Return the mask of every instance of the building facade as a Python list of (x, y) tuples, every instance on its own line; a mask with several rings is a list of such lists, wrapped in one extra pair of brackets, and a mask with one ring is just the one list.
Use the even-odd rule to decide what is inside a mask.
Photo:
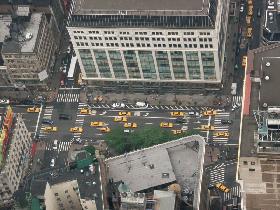
[(54, 54), (56, 47), (50, 23), (48, 21), (47, 17), (42, 13), (35, 13), (31, 14), (27, 11), (26, 16), (17, 17), (17, 19), (12, 22), (10, 26), (10, 35), (5, 40), (2, 47), (2, 55), (4, 63), (7, 67), (7, 70), (11, 83), (16, 86), (45, 87), (47, 79), (50, 74), (55, 59)]
[(103, 90), (113, 90), (117, 87), (123, 89), (130, 88), (137, 91), (151, 91), (156, 90), (171, 91), (175, 89), (204, 88), (210, 88), (215, 89), (220, 87), (224, 62), (225, 47), (229, 1), (213, 0), (195, 0), (187, 1), (176, 0), (172, 6), (166, 1), (147, 1), (130, 5), (125, 1), (121, 1), (117, 4), (106, 4), (99, 0), (90, 2), (77, 0), (67, 28), (81, 68), (83, 79), (87, 81), (89, 86), (93, 86)]
[(80, 210), (96, 210), (96, 206), (94, 201), (82, 199), (80, 198), (80, 194), (77, 180), (71, 180), (73, 181), (69, 181), (51, 185), (47, 183), (44, 196), (45, 200), (45, 202), (46, 210), (67, 210), (71, 209)]
[(0, 145), (1, 149), (0, 160), (0, 207), (9, 206), (13, 201), (12, 197), (14, 192), (18, 190), (20, 183), (26, 174), (29, 164), (30, 157), (30, 153), (32, 142), (31, 136), (26, 127), (21, 115), (19, 114), (15, 115), (10, 107), (8, 107), (4, 117), (1, 120), (1, 126)]

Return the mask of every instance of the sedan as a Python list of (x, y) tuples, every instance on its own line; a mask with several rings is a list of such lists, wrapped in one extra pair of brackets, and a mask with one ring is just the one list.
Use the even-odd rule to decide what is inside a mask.
[(214, 133), (214, 136), (217, 137), (229, 137), (229, 132), (218, 132)]
[(50, 127), (44, 127), (43, 130), (47, 132), (55, 132), (59, 129), (58, 128), (53, 126), (48, 126)]
[(131, 116), (131, 112), (119, 112), (119, 114), (118, 112), (119, 116)]
[(72, 127), (74, 128), (70, 128), (69, 131), (73, 133), (82, 133), (83, 132), (83, 128), (81, 127)]
[(172, 128), (173, 127), (173, 123), (167, 122), (161, 122), (160, 125), (160, 127), (165, 128)]
[(241, 4), (240, 9), (241, 14), (243, 11), (244, 13), (244, 4)]
[(183, 112), (170, 112), (171, 116), (181, 117), (185, 115), (185, 113)]
[(0, 104), (9, 104), (10, 103), (9, 99), (0, 99)]
[(213, 116), (217, 114), (217, 111), (212, 110), (208, 110), (203, 112), (203, 116)]
[(230, 192), (230, 189), (227, 187), (222, 183), (217, 183), (216, 182), (215, 187), (223, 192), (227, 193)]
[(184, 131), (182, 130), (171, 130), (174, 135), (176, 135), (184, 133)]
[(111, 106), (114, 108), (125, 108), (125, 104), (123, 103), (115, 103)]
[(137, 124), (135, 123), (125, 123), (124, 126), (124, 128), (137, 128)]
[(55, 159), (53, 158), (52, 158), (50, 163), (50, 167), (54, 167), (55, 163)]
[(203, 130), (209, 131), (207, 130), (211, 131), (215, 130), (214, 126), (208, 125), (201, 125), (200, 129)]
[(93, 121), (95, 122), (91, 122), (90, 125), (90, 126), (95, 127), (101, 127), (105, 125), (105, 123), (103, 122), (97, 121)]
[(118, 116), (114, 118), (114, 122), (127, 122), (127, 117), (124, 117)]
[(102, 132), (107, 133), (111, 131), (112, 130), (108, 127), (105, 127), (98, 129)]
[(37, 107), (29, 107), (31, 108), (27, 108), (27, 112), (30, 113), (39, 113), (41, 109)]

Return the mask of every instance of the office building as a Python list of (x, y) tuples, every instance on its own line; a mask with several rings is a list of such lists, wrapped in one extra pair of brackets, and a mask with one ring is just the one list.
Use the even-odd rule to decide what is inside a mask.
[(47, 183), (44, 196), (45, 202), (46, 210), (67, 210), (71, 209), (80, 210), (96, 210), (95, 200), (91, 200), (81, 199), (77, 180), (72, 180), (51, 185)]
[(0, 116), (0, 152), (1, 150), (0, 157), (0, 207), (9, 206), (13, 201), (12, 197), (13, 197), (14, 192), (18, 190), (20, 184), (23, 178), (26, 174), (29, 164), (32, 141), (31, 136), (26, 127), (21, 115), (19, 114), (14, 114), (11, 108), (9, 106), (4, 116)]
[(277, 91), (280, 87), (279, 82), (279, 70), (280, 58), (274, 55), (279, 55), (280, 51), (280, 44), (275, 44), (261, 47), (248, 52), (248, 64), (246, 68), (246, 73), (243, 93), (243, 105), (241, 118), (240, 153), (237, 175), (238, 180), (241, 186), (241, 209), (252, 210), (260, 209), (265, 210), (280, 209), (280, 199), (279, 195), (280, 189), (280, 128), (280, 104), (279, 95)]
[(171, 3), (167, 0), (146, 0), (142, 1), (112, 0), (107, 1), (97, 0), (76, 0), (70, 21), (67, 27), (76, 54), (79, 62), (83, 79), (87, 81), (88, 86), (101, 90), (113, 91), (117, 89), (127, 90), (128, 89), (141, 92), (159, 91), (170, 92), (176, 90), (199, 89), (220, 89), (224, 62), (229, 4), (229, 0), (176, 0)]
[(46, 87), (47, 78), (49, 77), (54, 61), (54, 54), (56, 47), (54, 40), (54, 36), (51, 30), (47, 17), (42, 13), (35, 13), (31, 14), (28, 7), (19, 7), (18, 10), (19, 16), (15, 19), (13, 21), (10, 26), (10, 34), (5, 39), (2, 48), (2, 55), (11, 83), (17, 86), (26, 86), (40, 88)]

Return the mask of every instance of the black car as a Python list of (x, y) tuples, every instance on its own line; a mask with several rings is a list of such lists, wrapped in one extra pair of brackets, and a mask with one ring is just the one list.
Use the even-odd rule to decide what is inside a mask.
[(20, 102), (20, 103), (24, 105), (34, 105), (35, 103), (35, 101), (31, 99), (26, 99)]
[(178, 123), (186, 123), (188, 121), (186, 119), (182, 118), (176, 118), (175, 122)]
[(71, 120), (71, 116), (66, 114), (59, 114), (59, 119), (62, 120)]
[(221, 123), (224, 124), (232, 124), (232, 120), (221, 120)]
[(53, 120), (47, 119), (42, 119), (42, 124), (44, 124), (53, 125), (54, 124)]

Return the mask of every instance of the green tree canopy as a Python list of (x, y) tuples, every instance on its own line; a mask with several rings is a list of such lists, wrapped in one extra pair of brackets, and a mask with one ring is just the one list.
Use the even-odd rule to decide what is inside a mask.
[(147, 126), (141, 129), (136, 129), (134, 132), (130, 133), (124, 133), (123, 128), (121, 127), (117, 127), (112, 129), (110, 133), (106, 134), (105, 139), (110, 147), (111, 148), (116, 152), (119, 154), (121, 154), (135, 150), (153, 146), (154, 145), (159, 144), (180, 138), (186, 136), (197, 134), (199, 134), (199, 130), (190, 130), (178, 135), (174, 135), (169, 129), (163, 129), (155, 126), (151, 126), (147, 127)]

